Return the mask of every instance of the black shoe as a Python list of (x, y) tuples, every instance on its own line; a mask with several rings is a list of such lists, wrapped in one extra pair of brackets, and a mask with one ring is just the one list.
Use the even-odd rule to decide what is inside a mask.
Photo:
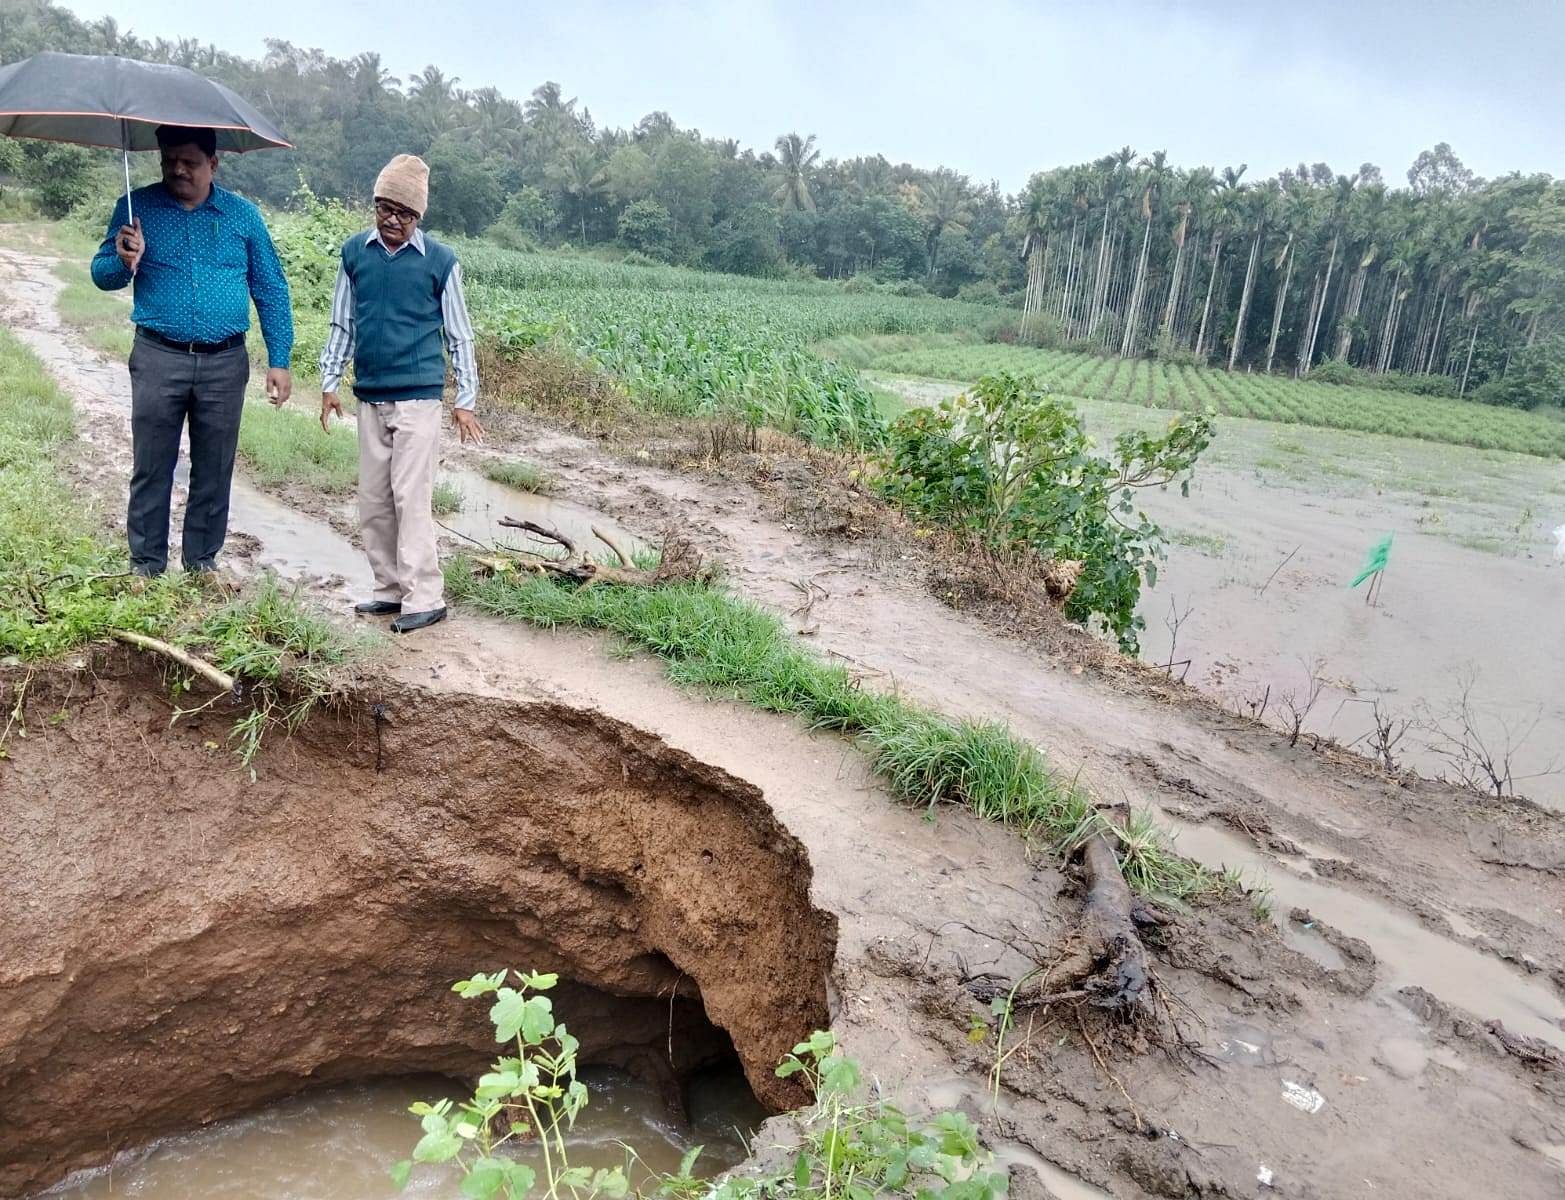
[(391, 622), (390, 629), (393, 633), (406, 633), (427, 627), (445, 619), (447, 611), (444, 606), (436, 609), (403, 615)]
[(371, 600), (354, 605), (354, 612), (367, 615), (384, 615), (400, 613), (402, 607), (399, 602), (376, 600)]

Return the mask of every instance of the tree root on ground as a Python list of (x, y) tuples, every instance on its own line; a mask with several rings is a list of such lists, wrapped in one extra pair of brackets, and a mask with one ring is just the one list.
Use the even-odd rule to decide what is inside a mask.
[(638, 567), (634, 559), (613, 537), (597, 526), (592, 527), (592, 534), (613, 553), (617, 563), (600, 562), (563, 533), (532, 521), (501, 517), (498, 525), (521, 530), (558, 545), (564, 552), (563, 557), (527, 551), (485, 548), (485, 552), (473, 555), (472, 560), (480, 569), (492, 574), (521, 571), (537, 575), (547, 575), (588, 586), (601, 582), (633, 586), (650, 586), (703, 579), (709, 574), (697, 551), (687, 542), (670, 534), (665, 536), (657, 565), (650, 569)]
[(1078, 853), (1087, 888), (1077, 934), (1061, 959), (1012, 988), (988, 977), (970, 979), (968, 989), (981, 1000), (1007, 995), (1014, 1010), (1063, 1003), (1087, 1003), (1130, 1020), (1151, 1013), (1155, 982), (1135, 923), (1139, 908), (1125, 880), (1108, 834), (1100, 831), (1087, 838)]
[(109, 636), (124, 643), (160, 654), (185, 667), (206, 679), (222, 692), (233, 693), (236, 689), (236, 680), (207, 661), (165, 641), (128, 630), (113, 629), (109, 631)]

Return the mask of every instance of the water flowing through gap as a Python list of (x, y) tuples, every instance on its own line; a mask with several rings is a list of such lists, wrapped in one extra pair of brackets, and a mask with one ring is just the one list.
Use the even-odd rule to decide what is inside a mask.
[[(65, 1200), (107, 1200), (111, 1197), (136, 1197), (142, 1200), (319, 1200), (389, 1200), (396, 1196), (454, 1196), (459, 1174), (449, 1167), (421, 1167), (401, 1193), (387, 1174), (392, 1163), (407, 1158), (421, 1131), (407, 1107), (416, 1100), (461, 1099), (464, 1093), (455, 1081), (439, 1076), (420, 1076), (349, 1085), (301, 1095), (191, 1133), (173, 1136), (118, 1157), (112, 1165), (78, 1173), (45, 1194)], [(716, 1068), (693, 1078), (685, 1092), (688, 1120), (671, 1114), (660, 1093), (648, 1084), (617, 1071), (596, 1068), (582, 1073), (592, 1097), (568, 1142), (572, 1165), (595, 1167), (625, 1166), (629, 1146), (640, 1160), (630, 1179), (640, 1184), (648, 1173), (675, 1171), (691, 1146), (702, 1146), (693, 1173), (706, 1178), (739, 1164), (765, 1113), (735, 1064)], [(535, 1146), (522, 1144), (513, 1156), (542, 1172), (542, 1159)]]

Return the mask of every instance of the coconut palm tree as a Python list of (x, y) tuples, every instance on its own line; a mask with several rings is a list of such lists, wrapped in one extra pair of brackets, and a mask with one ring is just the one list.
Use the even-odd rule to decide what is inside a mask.
[(1222, 258), (1224, 246), (1236, 220), (1240, 181), (1247, 168), (1247, 164), (1241, 164), (1239, 168), (1224, 167), (1211, 209), (1211, 236), (1210, 249), (1211, 265), (1200, 323), (1194, 349), (1198, 355), (1208, 353), (1206, 341), (1218, 268)]
[(1217, 178), (1211, 169), (1203, 166), (1188, 171), (1178, 183), (1176, 209), (1178, 220), (1173, 237), (1175, 253), (1168, 294), (1160, 329), (1160, 338), (1171, 339), (1183, 277), (1188, 233), (1192, 216), (1202, 214), (1216, 186)]
[(926, 225), (928, 250), (929, 278), (936, 274), (941, 237), (948, 231), (965, 232), (973, 217), (968, 198), (968, 179), (947, 168), (939, 168), (918, 187), (918, 204)]
[(608, 183), (601, 153), (596, 146), (583, 140), (565, 147), (556, 160), (550, 164), (549, 173), (552, 182), (576, 204), (582, 243), (587, 244), (586, 215), (594, 200), (603, 193)]
[(815, 211), (816, 204), (809, 185), (809, 173), (814, 167), (821, 154), (815, 146), (815, 135), (802, 137), (793, 131), (777, 138), (774, 144), (782, 174), (782, 181), (773, 195), (784, 211)]
[(1019, 212), (1023, 236), (1020, 256), (1027, 269), (1027, 280), (1019, 336), (1025, 341), (1029, 333), (1032, 318), (1041, 309), (1050, 197), (1045, 177), (1041, 174), (1033, 174), (1019, 200)]
[(472, 98), (473, 108), (477, 123), (476, 130), (483, 145), (495, 147), (508, 154), (516, 154), (525, 139), (525, 119), (522, 108), (514, 101), (504, 96), (492, 87), (485, 87), (474, 93)]

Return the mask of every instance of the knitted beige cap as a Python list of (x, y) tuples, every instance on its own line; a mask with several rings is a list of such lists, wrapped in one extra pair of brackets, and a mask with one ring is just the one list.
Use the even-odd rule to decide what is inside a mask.
[(412, 210), (422, 217), (427, 209), (429, 167), (420, 157), (407, 154), (399, 154), (392, 158), (375, 179), (374, 198), (388, 200)]

